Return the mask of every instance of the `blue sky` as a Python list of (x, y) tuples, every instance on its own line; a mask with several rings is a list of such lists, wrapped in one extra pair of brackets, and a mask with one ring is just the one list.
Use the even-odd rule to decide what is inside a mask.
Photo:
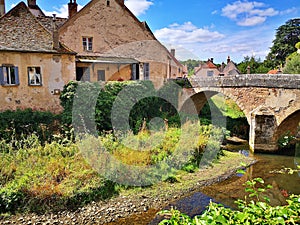
[[(127, 7), (142, 21), (146, 21), (157, 38), (167, 47), (176, 49), (176, 55), (178, 59), (183, 60), (190, 58), (204, 60), (208, 58), (214, 58), (216, 64), (226, 60), (228, 54), (233, 61), (238, 63), (243, 60), (245, 56), (254, 56), (263, 60), (269, 51), (275, 36), (276, 28), (284, 24), (287, 20), (300, 17), (300, 4), (299, 0), (258, 0), (254, 1), (248, 0), (190, 0), (186, 1), (180, 0), (124, 0)], [(67, 16), (67, 6), (68, 0), (59, 0), (45, 1), (37, 0), (37, 4), (48, 14), (56, 13), (59, 16)], [(13, 5), (18, 3), (18, 0), (6, 0), (6, 9), (9, 10)], [(76, 0), (80, 7), (88, 3), (90, 0)]]

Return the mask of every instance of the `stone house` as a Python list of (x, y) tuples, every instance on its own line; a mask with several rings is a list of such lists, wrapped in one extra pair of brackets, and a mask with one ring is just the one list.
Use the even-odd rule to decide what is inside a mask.
[(195, 76), (203, 78), (206, 77), (210, 77), (217, 76), (221, 73), (220, 72), (217, 66), (213, 63), (213, 58), (209, 59), (205, 62), (204, 63), (200, 63), (199, 67), (196, 67), (195, 70)]
[(53, 32), (45, 28), (30, 11), (30, 9), (22, 1), (11, 10), (0, 18), (0, 95), (1, 111), (8, 109), (14, 110), (18, 108), (31, 108), (37, 110), (49, 110), (55, 112), (60, 110), (59, 94), (65, 84), (70, 80), (74, 79), (75, 67), (74, 69), (75, 59), (75, 53), (69, 50), (56, 40), (53, 36)]
[(217, 67), (213, 62), (213, 58), (209, 59), (208, 60), (208, 61), (204, 63), (200, 63), (199, 67), (197, 67), (193, 70), (195, 70), (195, 76), (204, 78), (206, 77), (221, 76), (238, 75), (241, 73), (240, 72), (237, 68), (234, 62), (231, 61), (230, 56), (228, 56), (227, 60), (227, 64), (226, 64), (223, 62), (220, 67)]
[[(167, 79), (181, 77), (183, 72), (183, 67), (175, 57), (175, 50), (168, 51), (154, 36), (146, 22), (140, 22), (124, 4), (124, 0), (92, 0), (78, 12), (76, 0), (70, 0), (68, 7), (69, 14), (68, 18), (62, 18), (46, 16), (36, 3), (36, 0), (28, 0), (26, 4), (21, 2), (6, 14), (4, 0), (0, 0), (0, 76), (1, 80), (0, 92), (1, 110), (21, 108), (29, 108), (59, 112), (60, 108), (59, 101), (59, 94), (65, 84), (71, 80), (96, 81), (150, 80), (158, 87), (162, 86)], [(8, 74), (13, 74), (14, 79), (7, 78)]]

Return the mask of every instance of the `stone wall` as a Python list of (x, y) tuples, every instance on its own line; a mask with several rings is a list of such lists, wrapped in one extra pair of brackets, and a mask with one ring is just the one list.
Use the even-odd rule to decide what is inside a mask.
[[(68, 82), (75, 79), (75, 55), (59, 55), (36, 53), (1, 52), (0, 59), (1, 64), (10, 64), (18, 67), (20, 84), (18, 85), (0, 86), (0, 92), (1, 112), (8, 109), (13, 110), (19, 108), (23, 109), (27, 108), (31, 108), (35, 110), (50, 111), (57, 113), (61, 111), (59, 96), (56, 92), (63, 89), (63, 86)], [(28, 67), (41, 67), (42, 85), (40, 86), (30, 86), (28, 79)]]

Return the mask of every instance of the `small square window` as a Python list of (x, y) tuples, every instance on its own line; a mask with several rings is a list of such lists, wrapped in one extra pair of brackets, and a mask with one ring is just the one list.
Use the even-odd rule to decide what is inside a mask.
[(83, 37), (82, 40), (83, 46), (83, 50), (86, 51), (92, 51), (93, 49), (93, 38), (91, 37)]
[(42, 83), (41, 68), (39, 67), (28, 67), (28, 83), (29, 85), (33, 85), (33, 86), (35, 85), (39, 86), (43, 84)]
[(17, 67), (10, 65), (2, 65), (4, 66), (0, 67), (0, 81), (1, 85), (19, 85), (19, 80), (18, 67)]
[(207, 72), (207, 76), (210, 77), (211, 77), (215, 74), (214, 73), (212, 70), (208, 70)]

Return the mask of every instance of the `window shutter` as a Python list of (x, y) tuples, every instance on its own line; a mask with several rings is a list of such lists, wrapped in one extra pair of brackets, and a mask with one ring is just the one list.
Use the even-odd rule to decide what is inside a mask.
[(131, 78), (132, 80), (136, 80), (136, 64), (132, 64), (131, 66), (132, 72)]
[(19, 76), (18, 67), (14, 67), (15, 75), (15, 84), (18, 85), (20, 84), (19, 80)]
[(150, 78), (149, 63), (144, 63), (144, 80), (149, 80)]
[(4, 68), (0, 67), (0, 83), (1, 85), (5, 85), (4, 78), (3, 69)]
[(83, 79), (81, 80), (86, 81), (90, 81), (90, 68), (88, 67), (84, 70)]

